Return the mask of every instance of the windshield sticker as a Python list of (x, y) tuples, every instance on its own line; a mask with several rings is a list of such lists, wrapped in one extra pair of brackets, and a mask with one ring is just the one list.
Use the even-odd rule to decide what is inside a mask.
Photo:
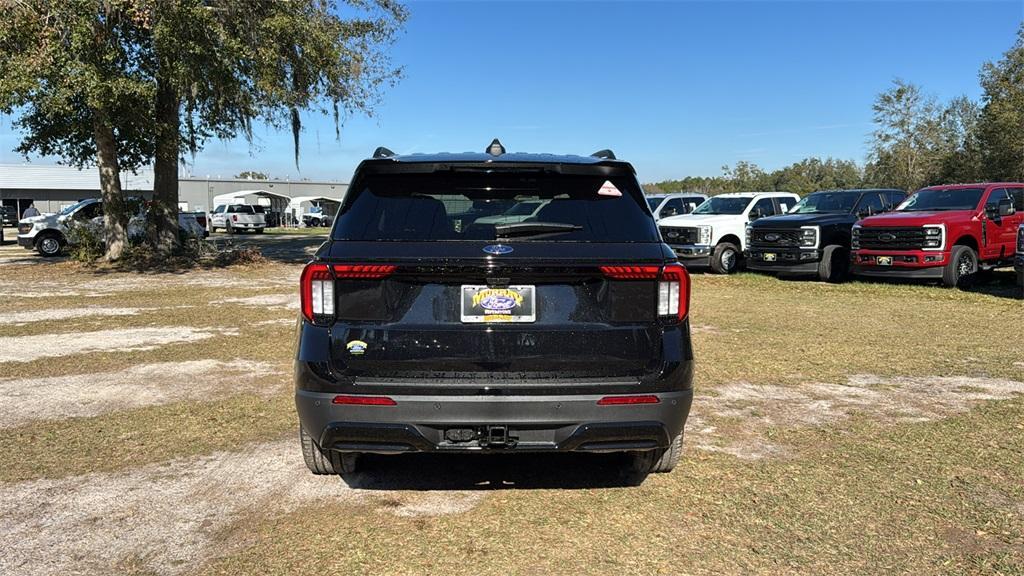
[(352, 355), (363, 355), (367, 348), (367, 343), (363, 341), (359, 340), (354, 340), (348, 342), (346, 346), (348, 352)]
[(612, 183), (609, 181), (605, 181), (598, 191), (598, 195), (604, 196), (615, 197), (621, 197), (622, 195), (621, 191)]

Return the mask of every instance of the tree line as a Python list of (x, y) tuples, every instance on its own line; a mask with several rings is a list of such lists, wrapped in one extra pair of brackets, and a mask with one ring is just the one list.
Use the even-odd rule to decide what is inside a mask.
[(382, 90), (399, 79), (401, 70), (392, 66), (385, 50), (405, 22), (407, 10), (395, 0), (341, 0), (342, 8), (333, 0), (77, 0), (0, 0), (0, 113), (15, 116), (14, 126), (24, 134), (17, 152), (59, 157), (65, 164), (99, 167), (107, 260), (117, 260), (126, 248), (128, 215), (120, 184), (119, 172), (153, 165), (154, 189), (147, 222), (147, 243), (160, 252), (173, 252), (179, 245), (177, 209), (179, 161), (200, 151), (208, 140), (243, 137), (251, 142), (254, 121), (292, 131), (295, 161), (298, 166), (302, 112), (330, 114), (338, 136), (343, 115), (372, 112)]
[(984, 64), (979, 74), (983, 94), (979, 102), (962, 95), (943, 103), (926, 93), (921, 86), (897, 79), (891, 87), (878, 95), (872, 105), (874, 129), (870, 136), (869, 153), (863, 166), (851, 160), (809, 158), (767, 173), (755, 164), (742, 161), (732, 167), (724, 166), (722, 176), (685, 178), (644, 185), (648, 192), (693, 191), (709, 194), (761, 190), (781, 190), (804, 194), (819, 190), (864, 187), (893, 187), (911, 191), (929, 185), (983, 181), (1024, 181), (1024, 26), (1022, 22), (1015, 44), (997, 61)]

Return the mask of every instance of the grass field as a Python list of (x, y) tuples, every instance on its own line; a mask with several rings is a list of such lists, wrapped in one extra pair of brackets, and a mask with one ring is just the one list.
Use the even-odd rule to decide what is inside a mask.
[(372, 457), (352, 484), (307, 474), (299, 456), (290, 375), (299, 266), (278, 264), (158, 275), (98, 273), (63, 263), (44, 266), (13, 264), (0, 266), (5, 305), (0, 320), (0, 574), (305, 574), (313, 570), (355, 574), (611, 574), (829, 573), (1024, 574), (1024, 305), (1012, 295), (1005, 272), (973, 293), (927, 286), (853, 283), (838, 286), (742, 274), (734, 277), (695, 276), (691, 319), (698, 363), (698, 391), (686, 436), (686, 452), (678, 470), (630, 487), (613, 456)]

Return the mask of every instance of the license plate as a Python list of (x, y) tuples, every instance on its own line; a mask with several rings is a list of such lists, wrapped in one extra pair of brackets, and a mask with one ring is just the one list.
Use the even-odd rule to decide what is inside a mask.
[(775, 262), (777, 259), (777, 255), (774, 253), (764, 253), (762, 257), (763, 261), (770, 262)]
[(462, 285), (461, 290), (461, 321), (467, 323), (497, 323), (512, 322), (527, 323), (536, 321), (535, 287), (523, 285), (495, 288), (477, 285)]
[(876, 256), (876, 264), (880, 266), (892, 266), (892, 256)]

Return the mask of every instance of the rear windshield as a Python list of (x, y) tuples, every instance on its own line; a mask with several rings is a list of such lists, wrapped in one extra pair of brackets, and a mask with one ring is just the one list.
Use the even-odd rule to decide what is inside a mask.
[(253, 214), (254, 210), (253, 206), (249, 205), (232, 205), (228, 207), (228, 212), (240, 213)]
[(962, 210), (972, 210), (977, 207), (984, 192), (984, 188), (963, 188), (961, 189), (924, 189), (917, 191), (896, 208), (897, 211), (939, 211)]
[(574, 175), (514, 171), (472, 172), (459, 172), (367, 175), (357, 190), (350, 191), (336, 221), (332, 235), (337, 240), (391, 241), (412, 240), (524, 240), (610, 242), (661, 242), (656, 226), (643, 204), (643, 194), (633, 177)]

